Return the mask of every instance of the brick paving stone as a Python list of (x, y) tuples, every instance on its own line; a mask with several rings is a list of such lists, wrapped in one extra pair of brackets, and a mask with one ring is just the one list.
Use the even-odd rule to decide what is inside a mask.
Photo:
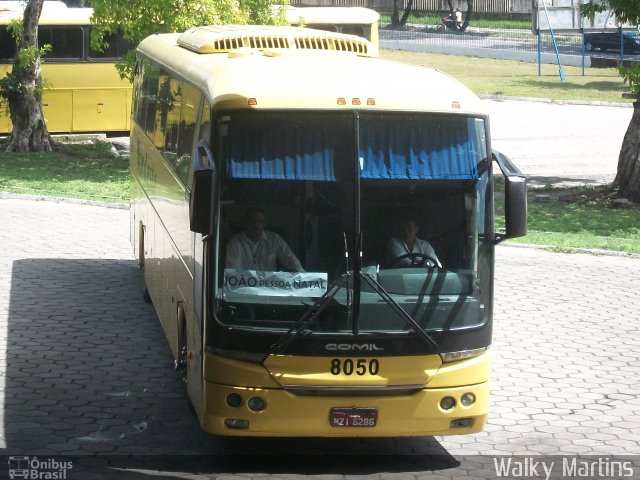
[[(184, 390), (171, 367), (171, 355), (153, 309), (139, 298), (139, 272), (130, 252), (127, 210), (85, 205), (0, 198), (0, 224), (13, 227), (0, 230), (0, 361), (0, 371), (4, 452), (22, 454), (82, 453), (103, 455), (235, 453), (244, 452), (246, 443), (276, 455), (321, 451), (328, 456), (338, 451), (375, 458), (380, 452), (417, 458), (438, 451), (462, 460), (461, 467), (428, 471), (426, 465), (405, 460), (399, 471), (383, 467), (376, 473), (336, 475), (340, 478), (384, 478), (384, 474), (407, 478), (486, 478), (491, 469), (471, 465), (478, 454), (640, 454), (640, 403), (634, 393), (640, 389), (640, 339), (637, 333), (639, 259), (621, 257), (552, 253), (530, 248), (502, 246), (497, 247), (492, 408), (486, 432), (466, 437), (438, 437), (434, 439), (377, 439), (364, 441), (282, 440), (275, 442), (237, 442), (207, 436), (199, 428), (185, 400)], [(277, 472), (266, 469), (242, 476), (284, 478)], [(294, 474), (293, 478), (332, 476), (319, 461), (318, 474)], [(41, 424), (44, 435), (38, 442), (32, 427)], [(134, 427), (146, 421), (146, 429), (139, 434)], [(33, 224), (48, 235), (33, 235)], [(205, 478), (222, 478), (213, 472)]]

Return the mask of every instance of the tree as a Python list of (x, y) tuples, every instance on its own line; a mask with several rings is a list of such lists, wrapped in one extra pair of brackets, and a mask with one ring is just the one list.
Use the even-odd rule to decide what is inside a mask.
[[(136, 46), (141, 40), (152, 34), (183, 31), (196, 25), (221, 24), (271, 24), (282, 23), (281, 17), (274, 16), (272, 6), (273, 2), (268, 0), (97, 0), (92, 0), (91, 5), (95, 11), (92, 18), (96, 25), (92, 32), (91, 42), (93, 47), (100, 50), (106, 47), (106, 38), (120, 30), (124, 39)], [(130, 50), (116, 67), (122, 76), (131, 79), (135, 60), (135, 50)]]
[[(469, 25), (472, 18), (473, 10), (473, 0), (467, 0), (467, 9), (462, 26), (457, 30), (462, 31), (466, 31)], [(451, 18), (455, 18), (455, 13), (453, 5), (451, 0), (447, 0), (448, 5)]]
[(43, 5), (43, 0), (28, 0), (25, 6), (22, 23), (17, 22), (11, 23), (11, 29), (17, 41), (17, 49), (11, 72), (4, 78), (0, 80), (0, 95), (8, 104), (10, 117), (13, 127), (6, 149), (8, 151), (49, 151), (53, 149), (53, 141), (50, 136), (44, 120), (42, 104), (42, 94), (41, 55), (47, 51), (46, 47), (39, 49), (38, 44), (38, 24)]
[[(617, 196), (626, 198), (635, 203), (640, 203), (640, 64), (619, 64), (618, 69), (620, 74), (628, 84), (635, 99), (633, 105), (634, 109), (632, 118), (625, 134), (619, 155), (616, 176), (611, 186), (617, 191)], [(613, 13), (620, 24), (629, 23), (635, 25), (640, 24), (640, 2), (636, 0), (597, 0), (581, 6), (581, 15), (592, 18), (597, 13), (609, 10)]]
[(391, 23), (392, 27), (405, 26), (409, 16), (412, 10), (413, 2), (415, 0), (407, 0), (407, 1), (402, 17), (399, 16), (399, 11), (398, 0), (393, 0), (393, 11), (391, 19)]

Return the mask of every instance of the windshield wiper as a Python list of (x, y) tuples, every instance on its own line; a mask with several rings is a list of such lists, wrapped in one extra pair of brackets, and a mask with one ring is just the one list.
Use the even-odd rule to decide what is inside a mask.
[(359, 335), (358, 321), (362, 280), (370, 286), (415, 332), (430, 348), (438, 346), (437, 342), (409, 315), (375, 279), (362, 272), (361, 267), (362, 235), (358, 235), (357, 246), (357, 257), (354, 261), (354, 277), (353, 281), (354, 295), (353, 302), (350, 298), (349, 280), (352, 276), (349, 272), (349, 258), (346, 237), (343, 233), (346, 271), (330, 284), (326, 292), (313, 303), (310, 307), (283, 336), (279, 338), (277, 342), (272, 345), (267, 354), (276, 353), (281, 353), (297, 338), (304, 332), (307, 327), (317, 319), (333, 300), (341, 288), (346, 288), (347, 314), (349, 319), (352, 323), (354, 335)]
[(344, 281), (346, 289), (346, 302), (348, 310), (347, 317), (351, 320), (353, 316), (350, 296), (349, 279), (351, 275), (349, 272), (349, 258), (346, 234), (343, 232), (345, 262), (346, 272), (341, 275), (329, 285), (326, 292), (313, 303), (309, 308), (283, 336), (279, 338), (277, 342), (272, 345), (267, 354), (276, 353), (280, 353), (286, 349), (311, 323), (315, 321), (335, 297), (339, 290), (343, 288), (340, 283)]
[(382, 297), (385, 302), (408, 324), (429, 347), (438, 347), (437, 342), (406, 312), (376, 280), (360, 271), (359, 276)]

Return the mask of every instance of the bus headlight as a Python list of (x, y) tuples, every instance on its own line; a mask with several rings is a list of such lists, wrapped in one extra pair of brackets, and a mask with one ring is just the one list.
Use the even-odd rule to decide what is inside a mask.
[(476, 402), (476, 397), (473, 393), (469, 392), (463, 394), (460, 400), (461, 405), (467, 407), (471, 405)]
[(247, 406), (253, 411), (261, 411), (265, 409), (266, 407), (266, 402), (263, 398), (256, 396), (254, 397), (253, 397), (247, 402)]
[(235, 393), (230, 393), (232, 394), (227, 395), (226, 400), (227, 405), (231, 407), (237, 407), (241, 405), (242, 403), (242, 398), (239, 394)]
[(452, 397), (448, 396), (441, 399), (440, 404), (441, 409), (446, 411), (450, 410), (455, 407), (456, 404), (456, 400)]
[(487, 351), (490, 347), (485, 347), (481, 348), (451, 352), (441, 353), (440, 354), (443, 363), (447, 363), (475, 357), (480, 355)]

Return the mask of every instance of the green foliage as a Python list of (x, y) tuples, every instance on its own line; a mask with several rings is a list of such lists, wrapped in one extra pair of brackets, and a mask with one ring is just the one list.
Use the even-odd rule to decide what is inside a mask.
[[(565, 252), (581, 248), (620, 251), (640, 254), (640, 207), (633, 205), (628, 208), (615, 208), (614, 200), (616, 192), (607, 185), (598, 186), (530, 188), (528, 194), (528, 233), (525, 237), (509, 240), (516, 243), (547, 245)], [(503, 193), (497, 189), (496, 200), (496, 223), (498, 228), (504, 228), (504, 212)], [(551, 200), (542, 202), (536, 199), (536, 195), (542, 192), (549, 195)]]
[(592, 0), (580, 6), (580, 12), (582, 16), (593, 20), (596, 14), (611, 10), (617, 21), (621, 24), (627, 23), (638, 26), (640, 18), (640, 2), (637, 0)]
[(633, 94), (634, 94), (640, 98), (640, 64), (635, 63), (628, 65), (622, 65), (618, 67), (618, 71), (625, 81), (629, 86)]
[[(198, 25), (223, 24), (272, 24), (281, 23), (278, 17), (274, 16), (270, 0), (128, 0), (93, 0), (91, 3), (94, 10), (92, 20), (98, 25), (93, 30), (91, 39), (92, 47), (98, 50), (106, 48), (105, 36), (120, 30), (126, 40), (136, 45), (149, 35), (168, 32), (179, 32)], [(136, 52), (130, 51), (117, 66), (121, 76), (132, 79)]]
[[(582, 16), (593, 20), (596, 13), (600, 13), (609, 10), (613, 13), (617, 21), (621, 24), (628, 23), (634, 25), (640, 25), (640, 1), (636, 0), (593, 0), (580, 6), (580, 12)], [(619, 73), (635, 95), (640, 97), (640, 66), (636, 65), (622, 65), (617, 68)]]
[[(16, 95), (23, 95), (34, 89), (36, 93), (42, 94), (42, 85), (31, 85), (23, 83), (20, 79), (19, 71), (24, 71), (32, 67), (44, 55), (51, 51), (52, 47), (48, 44), (45, 44), (39, 48), (34, 45), (29, 46), (18, 49), (17, 56), (14, 67), (14, 71), (8, 72), (4, 78), (0, 79), (0, 99), (7, 99)], [(14, 39), (17, 45), (20, 45), (23, 34), (23, 25), (21, 21), (16, 19), (11, 21), (7, 27)]]

